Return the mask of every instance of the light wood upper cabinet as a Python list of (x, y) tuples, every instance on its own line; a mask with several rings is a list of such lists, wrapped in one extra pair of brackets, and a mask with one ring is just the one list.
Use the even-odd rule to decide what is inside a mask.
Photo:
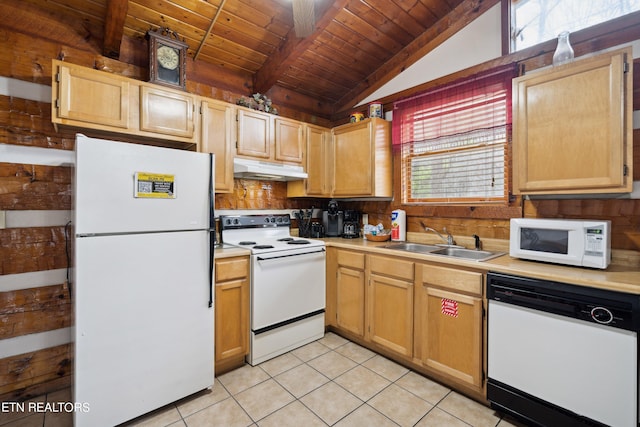
[(306, 162), (308, 177), (306, 181), (306, 194), (310, 196), (325, 196), (329, 195), (329, 178), (331, 175), (331, 171), (329, 167), (329, 163), (331, 148), (331, 137), (329, 129), (311, 125), (306, 125)]
[(207, 99), (203, 99), (201, 103), (201, 137), (199, 147), (199, 151), (215, 154), (215, 193), (228, 193), (232, 192), (234, 187), (233, 168), (233, 161), (234, 109), (232, 104)]
[(633, 160), (632, 145), (632, 59), (630, 47), (582, 59), (566, 65), (533, 72), (513, 80), (513, 156), (514, 194), (560, 194), (629, 192), (632, 188), (632, 166)]
[(153, 86), (147, 86), (145, 85), (140, 87), (140, 130), (160, 134), (185, 138), (193, 138), (195, 133), (194, 114), (195, 104), (195, 100), (193, 96), (187, 93)]
[(275, 151), (274, 160), (286, 162), (302, 163), (303, 157), (303, 124), (297, 121), (278, 117), (274, 119), (275, 141)]
[(390, 130), (390, 122), (377, 118), (371, 118), (359, 122), (346, 124), (332, 129), (333, 149), (333, 170), (332, 197), (392, 197), (392, 160)]
[(126, 79), (119, 78), (111, 74), (54, 60), (53, 65), (52, 96), (52, 123), (83, 126), (105, 130), (115, 128), (122, 131), (129, 128), (129, 102), (130, 82)]
[(269, 159), (271, 156), (272, 134), (272, 128), (273, 118), (268, 114), (246, 108), (237, 107), (236, 111), (237, 117), (237, 145), (236, 150), (238, 155), (263, 159)]
[(426, 264), (416, 264), (416, 273), (418, 280), (416, 287), (416, 341), (421, 344), (415, 349), (415, 358), (421, 361), (424, 366), (437, 374), (480, 393), (483, 389), (483, 313), (482, 304), (483, 274), (479, 272), (466, 271)]
[(287, 187), (287, 197), (303, 197), (307, 196), (324, 197), (330, 197), (330, 178), (332, 175), (330, 167), (331, 165), (331, 133), (330, 129), (313, 125), (304, 125), (305, 142), (304, 159), (308, 176), (306, 180), (300, 180), (288, 182)]
[(215, 374), (219, 374), (244, 364), (244, 356), (248, 354), (249, 344), (249, 256), (215, 259)]
[(296, 164), (301, 164), (303, 160), (303, 123), (293, 120), (275, 116), (271, 114), (242, 107), (236, 107), (237, 121), (237, 139), (236, 152), (238, 156), (253, 158), (260, 160)]
[(188, 93), (158, 86), (110, 73), (52, 59), (52, 123), (57, 124), (145, 137), (197, 144), (198, 134), (195, 130), (197, 124), (195, 118), (195, 96)]

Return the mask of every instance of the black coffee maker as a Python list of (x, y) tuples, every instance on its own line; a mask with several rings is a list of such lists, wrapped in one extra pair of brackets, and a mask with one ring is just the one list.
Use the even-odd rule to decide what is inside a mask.
[(342, 238), (358, 238), (360, 235), (360, 212), (353, 210), (344, 210), (343, 229)]
[(343, 232), (343, 212), (338, 210), (338, 203), (334, 200), (329, 201), (328, 210), (323, 210), (323, 220), (324, 232), (326, 237), (340, 237)]

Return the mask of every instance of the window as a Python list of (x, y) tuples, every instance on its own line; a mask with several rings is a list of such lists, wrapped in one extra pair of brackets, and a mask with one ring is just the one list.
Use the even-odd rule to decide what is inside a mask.
[(514, 65), (493, 70), (394, 103), (393, 122), (393, 143), (401, 147), (402, 204), (430, 203), (447, 204), (508, 202), (508, 155), (511, 136), (511, 80), (515, 75)]
[(512, 51), (517, 51), (557, 37), (560, 32), (565, 31), (574, 32), (640, 10), (640, 0), (511, 0), (511, 14), (512, 18), (511, 39)]

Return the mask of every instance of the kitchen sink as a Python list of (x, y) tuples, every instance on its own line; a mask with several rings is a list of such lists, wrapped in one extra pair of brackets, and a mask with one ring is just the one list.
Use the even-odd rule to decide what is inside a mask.
[(503, 252), (493, 252), (481, 250), (468, 249), (464, 248), (458, 248), (449, 247), (429, 252), (436, 255), (443, 255), (451, 257), (467, 259), (472, 260), (483, 261), (503, 255)]
[(436, 250), (441, 249), (440, 246), (424, 244), (412, 243), (394, 243), (396, 244), (391, 244), (384, 246), (387, 249), (402, 250), (411, 252), (426, 253), (431, 253)]
[(418, 253), (423, 253), (446, 256), (456, 258), (479, 261), (483, 261), (503, 255), (503, 252), (493, 252), (481, 250), (468, 249), (457, 246), (451, 246), (433, 245), (414, 243), (396, 243), (383, 246), (387, 249), (399, 250)]

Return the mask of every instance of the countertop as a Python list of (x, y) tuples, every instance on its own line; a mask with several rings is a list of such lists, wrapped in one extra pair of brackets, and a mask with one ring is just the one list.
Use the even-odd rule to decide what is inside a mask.
[(568, 283), (635, 294), (640, 294), (640, 265), (611, 265), (605, 270), (556, 265), (531, 261), (522, 260), (511, 257), (507, 254), (485, 261), (477, 261), (434, 255), (387, 249), (383, 247), (394, 242), (374, 242), (363, 239), (323, 238), (328, 247), (337, 247), (346, 249), (365, 250), (369, 252), (403, 257), (461, 267), (465, 267), (483, 271), (491, 271)]
[[(361, 238), (349, 239), (339, 238), (322, 238), (328, 247), (359, 250), (390, 256), (396, 256), (446, 265), (470, 268), (486, 272), (491, 271), (580, 285), (635, 294), (640, 294), (640, 265), (636, 262), (625, 265), (612, 264), (605, 270), (556, 265), (512, 258), (507, 254), (485, 261), (476, 261), (429, 254), (415, 253), (384, 248), (384, 246), (394, 242), (373, 242)], [(214, 258), (218, 259), (239, 256), (250, 256), (250, 250), (224, 244), (216, 245)]]
[(226, 244), (219, 244), (215, 246), (214, 255), (214, 259), (219, 259), (240, 256), (249, 256), (251, 253), (249, 249), (242, 248)]

